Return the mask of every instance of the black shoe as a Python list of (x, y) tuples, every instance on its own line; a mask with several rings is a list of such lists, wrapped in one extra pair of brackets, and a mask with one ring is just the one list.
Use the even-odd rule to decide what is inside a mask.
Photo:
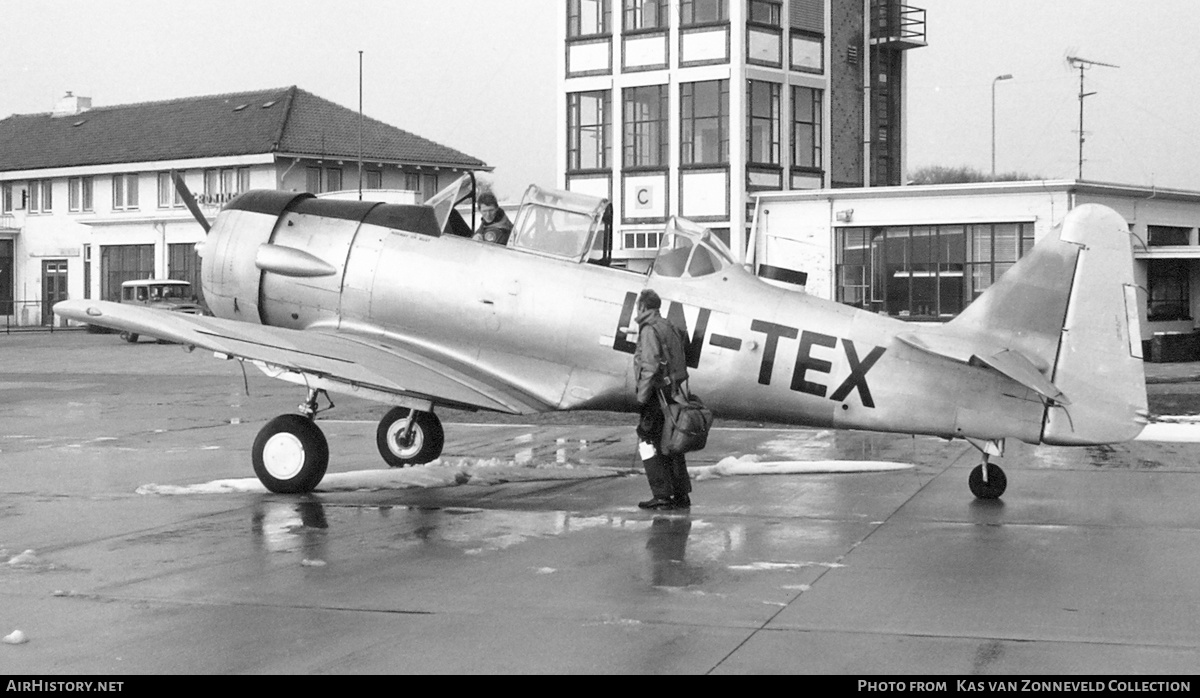
[(674, 500), (670, 498), (655, 497), (650, 500), (639, 502), (637, 507), (644, 509), (670, 509), (675, 508), (676, 505)]
[(686, 494), (682, 495), (677, 495), (671, 498), (677, 508), (690, 508), (691, 504), (689, 495)]

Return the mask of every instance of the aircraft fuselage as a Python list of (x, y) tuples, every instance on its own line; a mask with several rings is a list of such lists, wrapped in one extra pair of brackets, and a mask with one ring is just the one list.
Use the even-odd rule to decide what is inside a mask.
[[(269, 204), (225, 211), (211, 233), (204, 274), (206, 300), (218, 316), (296, 329), (326, 326), (416, 344), (457, 363), (473, 365), (524, 391), (547, 409), (634, 410), (632, 360), (636, 329), (634, 305), (638, 291), (650, 285), (664, 298), (663, 314), (686, 328), (689, 338), (690, 387), (721, 417), (832, 427), (982, 438), (1013, 436), (1037, 443), (1045, 409), (1038, 397), (991, 370), (937, 359), (895, 340), (910, 324), (764, 283), (735, 264), (701, 277), (660, 277), (549, 256), (430, 231), (413, 206), (413, 218), (372, 218), (370, 203), (309, 201), (285, 211), (274, 198)], [(274, 261), (261, 262), (261, 245), (304, 251), (316, 261), (301, 260), (277, 273)]]

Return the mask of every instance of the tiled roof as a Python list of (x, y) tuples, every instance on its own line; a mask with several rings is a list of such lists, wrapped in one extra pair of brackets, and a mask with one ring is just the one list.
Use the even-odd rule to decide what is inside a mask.
[[(285, 88), (95, 108), (78, 114), (56, 117), (49, 113), (11, 116), (0, 121), (0, 171), (258, 154), (276, 152), (297, 155), (358, 159), (359, 114), (353, 111), (293, 86)], [(374, 119), (363, 118), (363, 155), (366, 160), (442, 165), (480, 169), (488, 167), (483, 161)]]

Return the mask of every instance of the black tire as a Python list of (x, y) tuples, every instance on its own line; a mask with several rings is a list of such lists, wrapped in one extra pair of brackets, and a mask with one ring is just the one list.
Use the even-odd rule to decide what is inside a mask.
[(976, 466), (969, 475), (969, 489), (976, 498), (988, 500), (999, 498), (1007, 488), (1007, 481), (1005, 473), (998, 465), (988, 463), (988, 482), (983, 481), (983, 464)]
[(137, 343), (139, 339), (139, 334), (135, 333), (125, 332), (124, 331), (120, 333), (120, 337), (124, 340), (130, 343)]
[(328, 444), (322, 431), (310, 418), (297, 414), (286, 414), (274, 418), (261, 429), (255, 440), (252, 451), (252, 460), (255, 473), (270, 492), (285, 494), (309, 493), (320, 483), (327, 469), (329, 457)]
[(377, 429), (377, 446), (381, 455), (390, 467), (402, 467), (415, 464), (425, 464), (437, 459), (441, 455), (444, 445), (444, 433), (440, 420), (435, 414), (428, 412), (415, 412), (411, 443), (405, 446), (396, 441), (411, 410), (401, 407), (395, 407), (384, 416)]

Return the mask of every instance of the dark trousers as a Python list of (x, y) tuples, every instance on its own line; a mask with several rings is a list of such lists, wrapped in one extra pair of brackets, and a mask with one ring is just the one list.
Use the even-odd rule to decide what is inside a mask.
[(664, 415), (657, 399), (653, 399), (642, 406), (637, 431), (638, 440), (654, 445), (655, 456), (642, 459), (652, 493), (656, 497), (664, 498), (688, 495), (692, 490), (684, 454), (664, 455), (660, 451), (664, 421)]

